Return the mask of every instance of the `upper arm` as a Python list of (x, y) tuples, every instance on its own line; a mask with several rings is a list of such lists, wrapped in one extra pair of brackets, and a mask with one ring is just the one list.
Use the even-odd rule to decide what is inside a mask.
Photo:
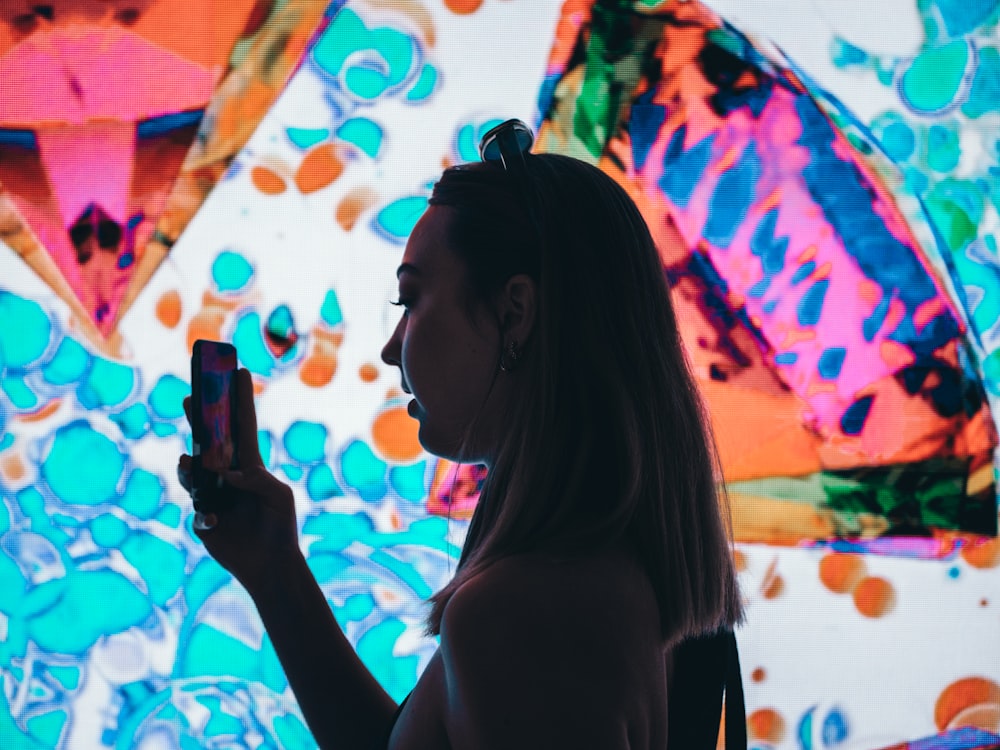
[(571, 591), (558, 591), (531, 576), (531, 570), (521, 565), (501, 563), (470, 580), (449, 601), (442, 620), (441, 649), (445, 668), (447, 696), (446, 727), (454, 750), (504, 748), (599, 747), (612, 749), (627, 747), (626, 705), (631, 699), (632, 682), (628, 657), (622, 653), (614, 633), (607, 633), (607, 615)]

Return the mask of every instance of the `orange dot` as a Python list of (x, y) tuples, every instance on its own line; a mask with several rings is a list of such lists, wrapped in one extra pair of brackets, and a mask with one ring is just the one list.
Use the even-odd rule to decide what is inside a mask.
[(763, 708), (755, 711), (748, 716), (747, 721), (748, 734), (752, 738), (774, 744), (780, 743), (785, 733), (785, 723), (783, 718), (776, 710), (769, 708)]
[(264, 166), (255, 166), (251, 171), (252, 182), (259, 191), (268, 195), (276, 195), (284, 192), (287, 186), (285, 180), (273, 170)]
[(746, 555), (740, 550), (734, 550), (733, 555), (734, 565), (737, 572), (741, 572), (747, 570), (747, 562)]
[(335, 214), (336, 221), (344, 231), (351, 231), (361, 214), (375, 203), (378, 195), (370, 188), (363, 187), (354, 189), (347, 194), (337, 206)]
[(3, 458), (0, 462), (0, 472), (10, 481), (16, 481), (22, 479), (26, 473), (25, 467), (19, 455), (12, 453)]
[(338, 178), (343, 171), (343, 164), (337, 155), (333, 144), (322, 144), (308, 152), (301, 163), (295, 175), (295, 184), (304, 195), (321, 189), (329, 185)]
[(982, 538), (971, 541), (961, 549), (961, 555), (968, 564), (976, 568), (983, 569), (993, 568), (1000, 565), (1000, 537), (995, 538)]
[(359, 377), (363, 382), (368, 383), (374, 382), (378, 378), (379, 374), (378, 368), (374, 365), (370, 363), (365, 363), (359, 367)]
[(155, 310), (156, 317), (165, 327), (170, 328), (176, 327), (180, 320), (182, 312), (182, 304), (179, 292), (175, 290), (169, 290), (162, 295), (157, 302)]
[(752, 681), (756, 683), (763, 682), (766, 678), (766, 672), (763, 668), (759, 667), (754, 669), (751, 675)]
[(761, 586), (761, 594), (766, 599), (775, 599), (783, 593), (785, 588), (785, 584), (784, 580), (780, 574), (774, 574), (767, 577)]
[(409, 416), (405, 408), (396, 406), (386, 409), (376, 416), (372, 425), (373, 443), (382, 455), (388, 459), (401, 463), (411, 463), (419, 457), (423, 450), (418, 438), (418, 422)]
[(977, 676), (961, 678), (947, 686), (936, 701), (934, 715), (935, 723), (940, 731), (944, 731), (960, 713), (973, 706), (1000, 703), (1000, 685), (989, 679)]
[(304, 384), (313, 387), (321, 387), (327, 385), (335, 375), (338, 363), (336, 357), (319, 353), (315, 353), (305, 358), (300, 366), (299, 373), (300, 378)]
[(984, 598), (980, 600), (980, 606), (983, 607), (987, 607), (989, 604), (989, 600)]
[(445, 0), (444, 4), (446, 8), (456, 14), (465, 15), (473, 13), (480, 9), (484, 0)]
[(824, 586), (833, 592), (841, 594), (850, 593), (866, 574), (864, 559), (857, 555), (833, 552), (826, 555), (821, 559), (819, 567), (819, 577)]
[(853, 593), (855, 606), (862, 615), (872, 618), (880, 617), (886, 614), (895, 606), (895, 592), (891, 583), (884, 578), (872, 576), (865, 578), (859, 582)]

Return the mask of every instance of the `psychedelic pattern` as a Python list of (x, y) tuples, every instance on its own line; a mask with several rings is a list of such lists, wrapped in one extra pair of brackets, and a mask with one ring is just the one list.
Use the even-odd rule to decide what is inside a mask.
[[(732, 9), (668, 2), (602, 3), (604, 28), (596, 35), (589, 4), (554, 0), (352, 0), (328, 4), (277, 0), (232, 7), (231, 35), (211, 48), (221, 57), (199, 119), (181, 122), (153, 172), (133, 261), (100, 322), (85, 298), (101, 285), (35, 263), (45, 242), (18, 196), (59, 195), (26, 188), (58, 181), (0, 158), (6, 222), (0, 268), (0, 746), (33, 748), (220, 747), (314, 747), (248, 596), (206, 554), (190, 529), (192, 508), (173, 475), (176, 457), (191, 441), (180, 403), (189, 390), (188, 355), (195, 338), (231, 340), (254, 375), (264, 460), (295, 489), (303, 549), (349, 639), (395, 699), (406, 695), (437, 645), (422, 633), (423, 601), (451, 575), (483, 475), (481, 467), (454, 467), (422, 452), (395, 373), (379, 361), (379, 349), (394, 325), (395, 267), (441, 166), (475, 159), (479, 133), (511, 115), (540, 124), (540, 146), (593, 159), (627, 185), (655, 226), (696, 367), (723, 437), (749, 622), (739, 635), (754, 749), (987, 748), (1000, 741), (1000, 560), (993, 481), (995, 308), (996, 150), (996, 11), (991, 3), (897, 2), (923, 23), (909, 55), (890, 57), (872, 41), (817, 22), (827, 67), (798, 62), (779, 33), (749, 37), (720, 22)], [(899, 265), (861, 264), (827, 227), (838, 210), (804, 174), (812, 163), (854, 178), (849, 225), (865, 220)], [(94, 196), (58, 230), (105, 261), (109, 219), (129, 224)], [(119, 36), (138, 28), (151, 40), (170, 0), (130, 15), (124, 3), (102, 3)], [(59, 26), (67, 0), (46, 17), (28, 8), (4, 21), (3, 41)], [(848, 100), (854, 87), (819, 85), (829, 71), (881, 87), (875, 109)], [(829, 152), (780, 127), (791, 115), (810, 125)], [(878, 404), (887, 399), (914, 423), (901, 434)], [(27, 149), (5, 124), (0, 156)], [(690, 35), (679, 56), (660, 42), (677, 32)], [(951, 74), (949, 91), (926, 80), (947, 66)], [(787, 222), (791, 210), (817, 213), (813, 224)], [(691, 15), (682, 30), (663, 19), (673, 12)], [(772, 447), (753, 454), (742, 432)], [(917, 282), (891, 286), (890, 271)], [(817, 231), (813, 255), (800, 238)]]

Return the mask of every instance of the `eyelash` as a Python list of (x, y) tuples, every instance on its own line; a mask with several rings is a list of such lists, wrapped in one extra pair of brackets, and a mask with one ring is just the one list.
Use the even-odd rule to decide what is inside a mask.
[(409, 299), (400, 298), (390, 302), (391, 305), (404, 308), (407, 312), (412, 303)]

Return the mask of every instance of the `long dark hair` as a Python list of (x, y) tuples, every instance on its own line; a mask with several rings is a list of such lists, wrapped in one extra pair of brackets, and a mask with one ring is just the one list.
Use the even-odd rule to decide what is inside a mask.
[(482, 491), (454, 579), (433, 597), (427, 630), (438, 634), (443, 611), (453, 593), (468, 579), (502, 557), (523, 552), (584, 553), (626, 544), (646, 570), (658, 599), (663, 639), (669, 642), (740, 622), (742, 609), (730, 548), (728, 508), (720, 493), (721, 473), (704, 410), (682, 347), (660, 258), (645, 221), (624, 189), (597, 168), (567, 156), (528, 154), (526, 180), (519, 180), (493, 163), (474, 163), (447, 169), (435, 186), (429, 203), (455, 208), (449, 242), (467, 266), (469, 306), (492, 299), (512, 275), (525, 272), (536, 281), (538, 307), (534, 330), (516, 375), (523, 384)]

